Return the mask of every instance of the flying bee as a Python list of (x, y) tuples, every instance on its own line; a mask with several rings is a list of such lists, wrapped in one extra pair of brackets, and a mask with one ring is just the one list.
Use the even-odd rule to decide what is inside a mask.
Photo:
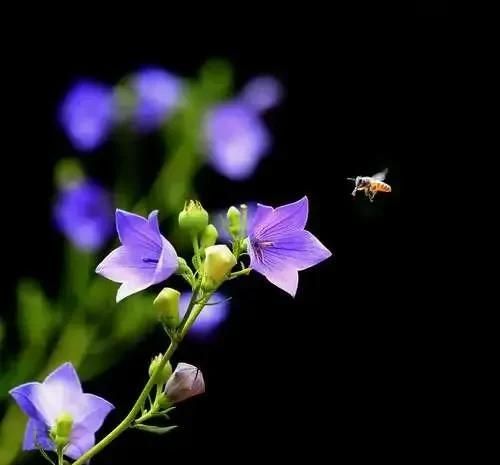
[(352, 196), (355, 196), (357, 191), (364, 191), (366, 196), (372, 202), (377, 192), (391, 192), (391, 187), (388, 183), (383, 182), (387, 174), (388, 169), (384, 169), (384, 170), (370, 177), (366, 176), (358, 176), (355, 178), (346, 178), (349, 180), (354, 181), (355, 185), (354, 189), (352, 192)]

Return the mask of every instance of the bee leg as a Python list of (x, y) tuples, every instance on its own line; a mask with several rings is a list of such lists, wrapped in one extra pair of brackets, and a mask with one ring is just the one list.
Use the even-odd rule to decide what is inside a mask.
[(352, 192), (352, 194), (350, 195), (355, 196), (356, 195), (357, 189), (356, 187)]
[(369, 198), (370, 202), (373, 202), (375, 196), (375, 192), (370, 192), (369, 194)]

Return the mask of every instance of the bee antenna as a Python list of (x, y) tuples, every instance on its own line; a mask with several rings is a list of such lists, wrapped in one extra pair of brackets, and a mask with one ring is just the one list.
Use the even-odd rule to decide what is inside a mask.
[(348, 180), (355, 181), (355, 178), (347, 177), (349, 178), (345, 178)]

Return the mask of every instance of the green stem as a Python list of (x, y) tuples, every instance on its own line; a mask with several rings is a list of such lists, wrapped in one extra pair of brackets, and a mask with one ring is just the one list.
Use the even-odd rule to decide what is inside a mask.
[(60, 447), (57, 452), (58, 458), (58, 465), (64, 465), (63, 451)]
[(229, 279), (233, 279), (243, 275), (249, 275), (252, 269), (250, 268), (245, 268), (241, 270), (236, 272), (231, 273)]
[[(163, 369), (172, 356), (185, 335), (194, 321), (194, 319), (188, 318), (183, 326), (179, 327), (183, 329), (178, 332), (177, 337), (172, 340), (168, 348), (156, 369), (152, 374), (142, 392), (129, 413), (121, 423), (103, 439), (79, 458), (73, 465), (81, 465), (89, 460), (106, 447), (115, 439), (120, 435), (133, 423), (149, 395), (153, 387), (157, 384), (156, 380), (158, 375)], [(206, 301), (210, 295), (199, 304), (195, 306), (197, 292), (194, 292), (192, 296), (185, 314), (190, 316), (194, 313), (198, 315)]]
[(92, 458), (110, 444), (115, 439), (123, 433), (130, 426), (137, 416), (145, 402), (150, 392), (155, 385), (157, 374), (161, 371), (172, 356), (178, 346), (178, 341), (171, 341), (169, 346), (156, 370), (152, 374), (136, 402), (129, 413), (119, 425), (105, 437), (73, 463), (73, 465), (82, 465)]
[(194, 252), (193, 263), (197, 271), (198, 270), (199, 270), (201, 262), (201, 258), (200, 253), (199, 244), (197, 235), (193, 235), (192, 241), (193, 247)]

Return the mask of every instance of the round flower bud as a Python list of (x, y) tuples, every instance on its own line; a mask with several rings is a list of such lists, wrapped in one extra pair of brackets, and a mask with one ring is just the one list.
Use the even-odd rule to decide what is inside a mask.
[(202, 373), (197, 367), (186, 363), (179, 363), (170, 379), (168, 381), (165, 387), (165, 394), (168, 400), (172, 403), (178, 403), (190, 397), (202, 394), (205, 390), (205, 385)]
[[(156, 379), (157, 384), (165, 384), (172, 374), (172, 367), (169, 360), (158, 375), (157, 380)], [(160, 364), (163, 356), (160, 354), (153, 358), (150, 364), (148, 372), (151, 377), (153, 374)]]
[(218, 236), (218, 232), (216, 228), (213, 224), (209, 224), (205, 229), (202, 234), (201, 238), (201, 242), (200, 244), (202, 249), (205, 249), (207, 247), (214, 245), (216, 241)]
[(164, 288), (158, 295), (153, 302), (153, 305), (160, 321), (166, 326), (171, 329), (175, 329), (179, 324), (179, 300), (180, 294), (177, 290), (170, 288)]
[(239, 236), (241, 232), (241, 214), (239, 210), (235, 207), (231, 206), (227, 212), (228, 226), (229, 231), (232, 237), (235, 238)]
[(179, 214), (178, 220), (180, 228), (192, 235), (196, 235), (202, 232), (208, 224), (209, 217), (208, 212), (204, 209), (199, 201), (190, 200), (190, 201), (186, 203), (183, 210)]
[(205, 249), (205, 259), (203, 269), (203, 285), (207, 288), (215, 288), (224, 281), (229, 273), (236, 263), (236, 259), (233, 254), (226, 245), (213, 245)]

